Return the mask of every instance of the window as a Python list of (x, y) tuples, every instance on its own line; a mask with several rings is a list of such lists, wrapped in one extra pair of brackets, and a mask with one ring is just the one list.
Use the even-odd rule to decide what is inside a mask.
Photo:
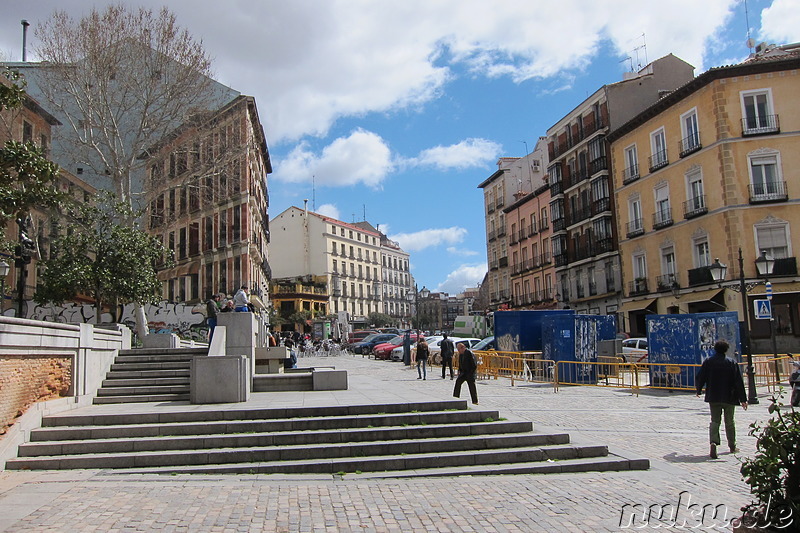
[(651, 149), (650, 168), (651, 172), (668, 164), (666, 141), (664, 128), (659, 129), (651, 134)]
[(751, 197), (755, 199), (775, 199), (782, 198), (785, 194), (784, 186), (780, 177), (779, 168), (779, 160), (778, 153), (765, 153), (761, 151), (756, 155), (749, 155), (750, 170), (750, 174), (752, 186)]
[(623, 183), (637, 179), (639, 175), (637, 153), (637, 149), (635, 144), (634, 144), (624, 149), (624, 156), (625, 168), (623, 172)]
[(23, 121), (22, 136), (22, 142), (27, 143), (32, 142), (33, 138), (33, 128), (32, 124), (26, 121)]
[(700, 141), (697, 114), (696, 109), (693, 109), (681, 116), (682, 139), (681, 144), (681, 156), (687, 155), (701, 147)]
[(643, 279), (647, 277), (646, 257), (644, 253), (633, 255), (633, 273), (635, 279)]
[(531, 234), (535, 234), (537, 231), (536, 219), (536, 215), (537, 214), (533, 213), (530, 216), (530, 222)]
[(706, 209), (704, 193), (703, 181), (701, 169), (696, 168), (689, 171), (686, 176), (687, 188), (687, 196), (688, 200), (686, 213), (691, 213)]
[(540, 217), (541, 225), (541, 229), (543, 230), (548, 228), (548, 214), (547, 207), (545, 207), (541, 209)]
[(769, 225), (760, 225), (755, 227), (757, 249), (760, 251), (765, 251), (775, 259), (783, 259), (791, 256), (790, 252), (788, 234), (788, 226), (785, 224), (771, 224)]
[(705, 267), (711, 265), (710, 256), (710, 248), (706, 237), (702, 237), (694, 240), (694, 259), (696, 267)]
[(638, 197), (629, 201), (629, 218), (630, 230), (642, 230), (643, 228), (641, 201)]
[(674, 276), (676, 269), (676, 265), (674, 248), (671, 246), (661, 250), (661, 266), (662, 274), (670, 276)]
[(742, 99), (743, 129), (743, 134), (748, 135), (773, 132), (778, 130), (777, 116), (773, 114), (771, 92), (769, 89), (760, 89), (762, 90), (749, 91), (741, 93)]
[(666, 185), (654, 189), (655, 199), (655, 212), (654, 225), (660, 226), (671, 223), (672, 221), (669, 196), (669, 187)]

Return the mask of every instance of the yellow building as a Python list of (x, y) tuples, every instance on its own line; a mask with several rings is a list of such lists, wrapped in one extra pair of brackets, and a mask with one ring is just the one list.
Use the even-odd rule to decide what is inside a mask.
[[(768, 352), (769, 326), (768, 320), (753, 320), (753, 298), (764, 298), (765, 286), (756, 271), (755, 261), (764, 249), (777, 260), (770, 280), (774, 289), (773, 309), (780, 352), (798, 347), (800, 287), (793, 242), (800, 244), (800, 185), (792, 179), (800, 163), (800, 47), (796, 46), (764, 47), (742, 64), (711, 69), (664, 97), (609, 135), (613, 167), (621, 266), (625, 288), (620, 313), (625, 322), (622, 329), (636, 336), (644, 335), (646, 314), (738, 311), (742, 320), (743, 303), (738, 290), (740, 277), (739, 252), (741, 248), (754, 350)], [(728, 266), (727, 278), (721, 285), (713, 281), (708, 267), (717, 259)]]
[(295, 327), (293, 320), (299, 312), (306, 311), (310, 312), (309, 323), (311, 318), (327, 315), (329, 294), (327, 276), (318, 276), (306, 275), (296, 277), (272, 279), (270, 283), (270, 293), (273, 306), (282, 320), (278, 321), (282, 330), (287, 331), (293, 331)]

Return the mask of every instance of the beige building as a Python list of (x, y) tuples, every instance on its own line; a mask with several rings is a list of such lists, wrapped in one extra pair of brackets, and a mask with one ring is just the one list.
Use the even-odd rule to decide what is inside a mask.
[(372, 312), (382, 312), (381, 299), (381, 245), (379, 232), (367, 229), (293, 206), (273, 218), (270, 224), (271, 229), (272, 271), (275, 278), (287, 278), (297, 276), (326, 276), (329, 293), (328, 312), (333, 314), (348, 313), (350, 323), (366, 323), (366, 317)]
[[(621, 311), (625, 330), (636, 336), (645, 334), (645, 315), (652, 313), (683, 313), (721, 311), (749, 311), (755, 352), (772, 352), (764, 340), (769, 334), (769, 320), (753, 320), (753, 298), (764, 298), (765, 287), (758, 278), (754, 261), (764, 249), (776, 259), (772, 281), (774, 294), (773, 310), (780, 351), (798, 350), (800, 287), (794, 248), (800, 245), (800, 188), (791, 178), (800, 164), (800, 57), (797, 46), (761, 47), (758, 53), (742, 64), (710, 69), (652, 105), (610, 134), (614, 182), (621, 267), (625, 283)], [(721, 287), (712, 281), (709, 266), (717, 259), (728, 266), (727, 284)], [(743, 257), (743, 274), (749, 290), (745, 304), (739, 291), (739, 249)]]

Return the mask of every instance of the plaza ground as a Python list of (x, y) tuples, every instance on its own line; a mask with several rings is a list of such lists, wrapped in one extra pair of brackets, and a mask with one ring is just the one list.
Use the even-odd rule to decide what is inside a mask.
[[(724, 444), (718, 460), (708, 458), (708, 407), (702, 400), (687, 392), (645, 391), (637, 397), (627, 390), (592, 387), (562, 387), (557, 393), (547, 385), (497, 379), (477, 382), (481, 409), (497, 409), (502, 417), (531, 419), (535, 429), (568, 431), (575, 443), (607, 444), (611, 451), (648, 458), (652, 467), (646, 471), (572, 474), (452, 477), (385, 480), (361, 474), (300, 476), (259, 475), (171, 476), (118, 475), (106, 470), (30, 472), (0, 471), (0, 531), (85, 531), (124, 532), (147, 531), (403, 532), (414, 531), (451, 532), (617, 531), (671, 525), (670, 513), (685, 526), (725, 526), (751, 498), (739, 472), (741, 458), (754, 453), (755, 439), (747, 435), (750, 422), (767, 420), (768, 393), (761, 389), (761, 404), (736, 412), (740, 454), (729, 454)], [(256, 393), (248, 403), (261, 406), (328, 405), (449, 399), (454, 381), (441, 379), (441, 368), (431, 367), (427, 380), (417, 380), (417, 372), (398, 363), (348, 356), (300, 359), (300, 366), (331, 365), (349, 370), (348, 391)], [(122, 410), (177, 409), (177, 405), (92, 406), (84, 409), (118, 412)], [(666, 522), (645, 524), (635, 511), (651, 507), (665, 510)], [(699, 523), (702, 509), (710, 510)], [(465, 386), (461, 398), (469, 398)]]

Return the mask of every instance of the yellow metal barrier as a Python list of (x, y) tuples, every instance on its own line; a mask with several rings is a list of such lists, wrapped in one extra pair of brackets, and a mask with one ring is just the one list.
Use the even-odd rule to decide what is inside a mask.
[[(771, 391), (776, 391), (781, 385), (788, 386), (788, 379), (792, 371), (791, 366), (792, 357), (788, 355), (780, 356), (776, 357), (772, 354), (753, 354), (753, 363), (756, 385), (759, 386), (765, 386)], [(741, 364), (743, 373), (746, 377), (746, 356)]]
[[(551, 383), (557, 392), (557, 387), (555, 376), (555, 361), (539, 359), (541, 352), (510, 352), (488, 351), (475, 351), (474, 355), (478, 361), (478, 367), (476, 373), (478, 378), (488, 379), (501, 377), (510, 378), (512, 387), (518, 381)], [(454, 368), (458, 369), (458, 356), (453, 357)]]
[(625, 362), (620, 357), (601, 357), (596, 361), (589, 362), (577, 361), (557, 361), (556, 368), (557, 384), (583, 385), (622, 388), (631, 388), (632, 392), (637, 392), (639, 379), (637, 373), (637, 365)]

